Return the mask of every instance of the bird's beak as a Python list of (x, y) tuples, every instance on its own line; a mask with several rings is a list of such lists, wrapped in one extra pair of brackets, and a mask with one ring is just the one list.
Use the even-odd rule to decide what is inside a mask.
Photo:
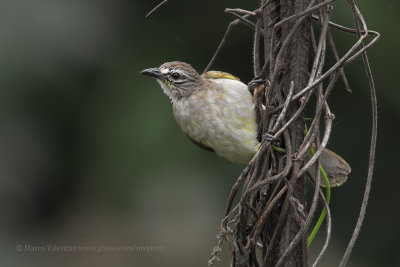
[(158, 79), (162, 80), (164, 79), (164, 75), (160, 72), (159, 68), (148, 68), (150, 69), (145, 69), (140, 72), (141, 74), (146, 75), (157, 78)]

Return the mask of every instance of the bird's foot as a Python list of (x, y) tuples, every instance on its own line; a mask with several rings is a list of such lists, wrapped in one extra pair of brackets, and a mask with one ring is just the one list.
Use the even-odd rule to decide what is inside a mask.
[(274, 136), (276, 134), (272, 131), (268, 131), (268, 132), (264, 134), (262, 138), (263, 138), (263, 141), (267, 141), (271, 143), (273, 145), (279, 147), (281, 146), (281, 143), (279, 139)]
[(256, 78), (250, 81), (247, 86), (248, 86), (249, 91), (253, 94), (254, 90), (260, 86), (264, 86), (265, 82), (265, 80), (263, 79), (259, 79), (257, 76)]

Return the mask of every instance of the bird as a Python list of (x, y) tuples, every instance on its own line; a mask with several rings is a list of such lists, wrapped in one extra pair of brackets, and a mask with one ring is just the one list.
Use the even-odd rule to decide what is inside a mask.
[[(229, 73), (221, 71), (209, 71), (200, 75), (190, 64), (178, 61), (164, 63), (158, 67), (144, 69), (139, 73), (156, 78), (164, 92), (171, 100), (175, 119), (181, 129), (193, 143), (206, 150), (213, 151), (218, 155), (234, 163), (241, 164), (247, 164), (260, 148), (257, 132), (258, 128), (252, 95), (247, 85), (240, 81), (240, 79)], [(333, 151), (324, 151), (321, 156), (322, 159), (334, 167), (339, 163), (340, 167), (332, 170), (333, 176), (331, 180), (338, 185), (344, 182), (351, 170), (349, 164)]]

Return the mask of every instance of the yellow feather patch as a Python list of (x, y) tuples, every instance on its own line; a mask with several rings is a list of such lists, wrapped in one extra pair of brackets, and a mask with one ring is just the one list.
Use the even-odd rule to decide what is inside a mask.
[(173, 87), (171, 82), (167, 80), (164, 80), (164, 84), (166, 85), (170, 88), (172, 88)]
[(255, 150), (256, 152), (260, 149), (261, 145), (262, 144), (258, 143)]
[(201, 75), (203, 76), (203, 77), (211, 79), (228, 79), (240, 81), (240, 79), (236, 77), (229, 73), (220, 71), (209, 71)]

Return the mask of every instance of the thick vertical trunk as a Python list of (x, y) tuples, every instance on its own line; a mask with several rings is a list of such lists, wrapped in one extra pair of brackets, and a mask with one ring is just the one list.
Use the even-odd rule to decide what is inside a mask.
[[(270, 104), (277, 105), (286, 97), (291, 80), (294, 84), (294, 93), (296, 93), (307, 85), (309, 74), (309, 63), (311, 39), (310, 32), (311, 22), (310, 18), (306, 18), (296, 31), (280, 62), (275, 62), (275, 64), (283, 64), (277, 76), (273, 94), (275, 101)], [(305, 9), (310, 0), (271, 0), (264, 11), (264, 32), (265, 56), (266, 60), (270, 59), (270, 49), (272, 30), (275, 23), (281, 20)], [(288, 205), (287, 216), (279, 236), (277, 245), (268, 261), (269, 265), (274, 266), (279, 258), (289, 245), (301, 226), (301, 222), (296, 214), (301, 215), (299, 212), (294, 210), (294, 205)], [(286, 259), (283, 266), (291, 267), (295, 266), (303, 267), (308, 265), (307, 254), (306, 237), (304, 236), (302, 240), (295, 248)], [(304, 124), (305, 114), (303, 113), (298, 118), (289, 128), (291, 139), (291, 144), (293, 151), (297, 151), (304, 137)], [(276, 53), (292, 29), (296, 20), (283, 24), (275, 33), (275, 51), (272, 51), (272, 56), (276, 58)], [(304, 207), (306, 206), (305, 189), (305, 179), (301, 178), (293, 182), (291, 195)], [(292, 171), (287, 178), (290, 182), (296, 177), (300, 166), (300, 162), (295, 162)], [(290, 118), (295, 113), (299, 106), (299, 101), (295, 102), (289, 107), (286, 118)], [(271, 216), (270, 229), (275, 229), (272, 224), (276, 222), (282, 209), (275, 209)], [(282, 198), (281, 208), (284, 206), (285, 198)], [(267, 78), (269, 78), (273, 71), (268, 71)]]

